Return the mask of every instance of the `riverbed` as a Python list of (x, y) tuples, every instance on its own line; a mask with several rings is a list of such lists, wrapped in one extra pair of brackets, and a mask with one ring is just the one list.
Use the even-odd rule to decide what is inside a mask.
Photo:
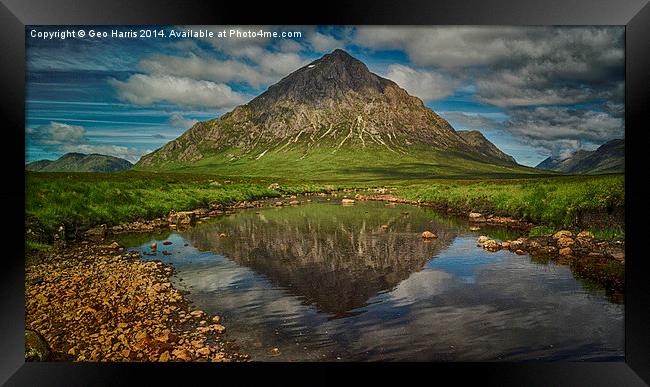
[[(173, 286), (184, 291), (197, 308), (222, 316), (227, 338), (254, 361), (511, 361), (544, 360), (623, 360), (624, 326), (624, 305), (609, 302), (604, 291), (575, 277), (569, 267), (508, 251), (488, 252), (477, 246), (477, 236), (484, 235), (500, 240), (517, 238), (517, 232), (497, 227), (475, 228), (463, 219), (441, 215), (433, 210), (404, 204), (388, 205), (382, 202), (360, 202), (343, 206), (338, 199), (314, 199), (310, 202), (300, 198), (301, 205), (247, 209), (180, 231), (122, 236), (119, 243), (143, 254), (143, 259), (160, 260), (174, 266)], [(420, 237), (423, 231), (433, 232), (437, 237), (426, 241)], [(150, 245), (155, 242), (159, 247), (152, 251)]]

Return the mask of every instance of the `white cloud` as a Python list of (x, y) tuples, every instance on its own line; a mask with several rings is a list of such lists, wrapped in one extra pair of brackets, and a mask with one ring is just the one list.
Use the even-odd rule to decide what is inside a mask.
[(64, 144), (76, 144), (84, 142), (86, 132), (84, 128), (80, 126), (67, 124), (53, 121), (47, 125), (43, 125), (35, 128), (27, 128), (26, 133), (29, 139), (37, 143), (50, 146)]
[(624, 62), (623, 27), (498, 27), (486, 26), (464, 27), (445, 26), (438, 27), (358, 27), (353, 40), (358, 44), (376, 50), (403, 50), (414, 65), (424, 68), (445, 68), (452, 75), (459, 79), (476, 81), (477, 100), (500, 107), (570, 104), (601, 97), (614, 98), (618, 104), (624, 98), (619, 90), (624, 76)]
[(327, 35), (316, 31), (307, 35), (307, 39), (313, 50), (319, 52), (328, 52), (338, 48), (345, 48), (345, 42), (334, 37), (330, 35)]
[[(175, 113), (170, 116), (169, 121), (170, 125), (175, 126), (173, 127), (181, 129), (185, 129), (189, 128), (195, 124), (200, 121), (193, 119), (189, 119), (184, 117), (180, 114), (179, 113)], [(157, 137), (160, 138), (165, 138), (163, 137)]]
[(452, 94), (459, 83), (436, 72), (430, 71), (417, 70), (410, 67), (398, 64), (393, 64), (388, 67), (388, 72), (383, 76), (394, 81), (400, 86), (404, 88), (411, 94), (418, 97), (426, 102), (441, 99)]
[(123, 158), (133, 162), (138, 160), (146, 151), (123, 146), (107, 145), (98, 145), (89, 143), (87, 137), (88, 133), (84, 127), (58, 122), (51, 122), (47, 125), (43, 125), (35, 128), (26, 128), (27, 141), (32, 142), (42, 148), (51, 151), (66, 153), (71, 152), (75, 152), (87, 154), (96, 153)]
[(139, 105), (147, 105), (159, 102), (167, 102), (181, 105), (207, 107), (222, 109), (231, 108), (244, 102), (249, 98), (234, 91), (227, 85), (218, 83), (168, 75), (157, 75), (135, 74), (123, 82), (112, 78), (109, 82), (118, 90), (118, 98)]
[(183, 56), (159, 55), (153, 55), (145, 58), (138, 64), (138, 68), (145, 73), (151, 74), (170, 75), (189, 78), (197, 80), (203, 80), (219, 82), (231, 82), (243, 81), (255, 87), (257, 87), (270, 81), (270, 77), (249, 65), (240, 61), (234, 60), (221, 60), (213, 58), (201, 57), (194, 54)]

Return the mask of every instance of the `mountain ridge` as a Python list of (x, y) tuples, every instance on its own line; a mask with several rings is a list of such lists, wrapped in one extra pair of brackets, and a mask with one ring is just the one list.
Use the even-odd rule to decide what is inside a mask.
[(111, 156), (93, 153), (94, 154), (86, 154), (74, 152), (70, 152), (65, 154), (56, 160), (39, 160), (25, 164), (25, 169), (30, 171), (47, 172), (115, 172), (129, 169), (134, 165), (127, 160)]
[(593, 151), (579, 150), (573, 153), (568, 157), (560, 159), (560, 158), (549, 157), (538, 164), (535, 168), (543, 170), (550, 170), (567, 173), (592, 173), (590, 174), (624, 172), (624, 168), (625, 146), (624, 139), (614, 139), (603, 144)]

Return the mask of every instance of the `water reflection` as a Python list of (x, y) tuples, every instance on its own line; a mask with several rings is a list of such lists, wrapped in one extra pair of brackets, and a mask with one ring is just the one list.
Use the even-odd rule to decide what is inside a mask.
[[(425, 217), (421, 212), (414, 214), (384, 209), (375, 205), (371, 214), (366, 206), (348, 207), (323, 204), (314, 204), (309, 206), (275, 209), (257, 214), (251, 211), (223, 219), (212, 227), (195, 228), (181, 235), (202, 251), (209, 251), (222, 255), (267, 277), (274, 285), (286, 288), (291, 293), (301, 297), (309, 304), (315, 304), (320, 310), (339, 317), (347, 315), (351, 310), (364, 306), (369, 298), (378, 293), (392, 288), (415, 272), (421, 270), (426, 262), (450, 244), (458, 232)], [(436, 230), (439, 238), (426, 242), (419, 236), (425, 229)]]
[[(408, 206), (385, 207), (382, 203), (362, 203), (349, 207), (328, 203), (315, 203), (297, 207), (244, 211), (186, 231), (138, 241), (136, 247), (144, 251), (153, 240), (170, 240), (173, 245), (165, 246), (173, 255), (151, 257), (175, 264), (178, 272), (175, 285), (190, 291), (189, 297), (198, 307), (224, 316), (229, 336), (256, 360), (427, 360), (458, 361), (503, 360), (556, 360), (623, 359), (623, 306), (609, 303), (602, 290), (586, 289), (573, 276), (568, 267), (534, 262), (527, 256), (518, 256), (505, 251), (490, 254), (475, 246), (479, 233), (508, 238), (515, 236), (501, 229), (470, 232), (466, 222), (438, 216), (430, 210)], [(429, 242), (422, 241), (420, 233), (425, 230), (435, 231), (439, 238)], [(280, 349), (280, 354), (269, 352), (275, 346)]]

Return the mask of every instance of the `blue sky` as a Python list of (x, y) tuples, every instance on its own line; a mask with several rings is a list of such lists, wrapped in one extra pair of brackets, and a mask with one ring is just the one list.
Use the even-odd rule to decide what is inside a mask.
[[(117, 26), (31, 27), (26, 28), (27, 53), (26, 160), (54, 159), (70, 151), (108, 154), (134, 161), (180, 135), (195, 122), (216, 117), (248, 101), (291, 72), (337, 48), (342, 48), (368, 65), (370, 70), (394, 81), (450, 122), (456, 130), (478, 130), (521, 164), (534, 166), (548, 156), (563, 157), (578, 149), (592, 149), (609, 140), (624, 137), (623, 105), (624, 87), (624, 29), (620, 27), (395, 27), (208, 26), (150, 26), (145, 28), (164, 32), (166, 37), (138, 38), (102, 38), (84, 37), (44, 39), (32, 36), (32, 32), (79, 31), (138, 31), (144, 27)], [(299, 32), (299, 37), (217, 37), (222, 30), (260, 31)], [(213, 31), (215, 38), (169, 38), (169, 32), (190, 29)]]

